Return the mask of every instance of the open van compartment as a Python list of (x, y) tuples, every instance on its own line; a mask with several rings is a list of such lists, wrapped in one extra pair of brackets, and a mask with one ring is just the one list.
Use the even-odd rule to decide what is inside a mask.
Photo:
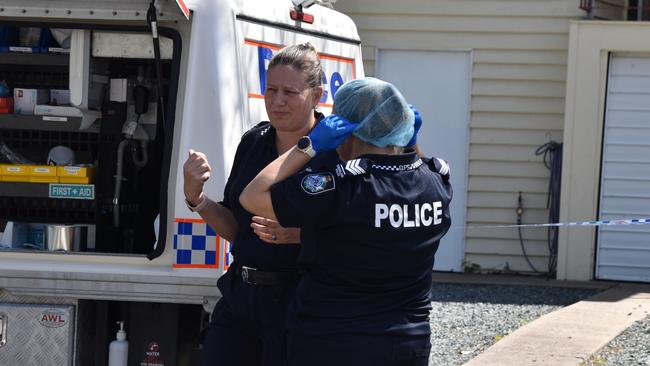
[[(35, 53), (9, 46), (8, 52), (0, 52), (0, 81), (13, 90), (14, 108), (23, 107), (0, 115), (0, 161), (3, 165), (0, 175), (0, 218), (9, 221), (14, 233), (27, 232), (9, 239), (3, 237), (3, 246), (14, 251), (59, 250), (42, 226), (71, 225), (83, 230), (75, 230), (77, 244), (69, 246), (68, 251), (98, 253), (149, 254), (156, 243), (154, 221), (160, 213), (160, 197), (168, 182), (161, 166), (167, 140), (173, 138), (173, 128), (165, 132), (156, 74), (156, 61), (153, 56), (151, 34), (145, 30), (97, 29), (36, 27), (31, 23), (0, 23), (6, 33), (22, 34), (31, 29), (40, 29), (42, 34), (55, 32), (64, 34), (49, 52)], [(176, 93), (168, 86), (177, 84), (178, 74), (172, 75), (174, 41), (168, 37), (162, 37), (160, 64), (164, 98), (174, 104), (169, 95)], [(37, 179), (40, 171), (46, 173), (49, 168), (54, 172), (50, 177)], [(44, 94), (40, 100), (25, 101), (30, 94)], [(29, 39), (14, 39), (8, 41), (26, 46)], [(27, 166), (23, 175), (9, 174), (22, 166)], [(47, 167), (58, 164), (60, 169)]]

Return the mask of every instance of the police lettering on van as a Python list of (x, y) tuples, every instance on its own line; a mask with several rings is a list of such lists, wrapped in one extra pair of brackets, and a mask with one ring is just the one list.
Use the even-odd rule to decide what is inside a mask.
[[(332, 106), (333, 98), (337, 91), (345, 82), (356, 78), (356, 68), (354, 59), (332, 55), (323, 54), (319, 54), (323, 71), (323, 94), (320, 100), (320, 105), (328, 108)], [(244, 59), (250, 62), (256, 59), (256, 65), (250, 64), (248, 70), (257, 69), (257, 73), (250, 73), (248, 76), (248, 88), (249, 92), (248, 97), (254, 99), (263, 99), (266, 87), (266, 75), (269, 63), (275, 52), (282, 48), (279, 46), (257, 41), (245, 40)]]

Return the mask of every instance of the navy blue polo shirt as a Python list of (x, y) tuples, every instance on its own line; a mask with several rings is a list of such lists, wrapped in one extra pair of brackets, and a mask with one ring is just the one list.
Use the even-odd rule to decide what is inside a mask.
[(342, 163), (335, 152), (328, 152), (315, 157), (303, 171), (273, 186), (271, 190), (273, 207), (280, 223), (285, 226), (301, 227), (301, 253), (297, 263), (302, 274), (288, 318), (288, 326), (291, 331), (303, 334), (318, 335), (342, 333), (371, 334), (421, 335), (430, 333), (429, 318), (433, 260), (440, 240), (450, 227), (449, 205), (452, 197), (448, 166), (440, 159), (420, 159), (414, 152), (398, 155), (368, 155)]
[[(242, 207), (239, 201), (240, 194), (252, 179), (264, 168), (278, 157), (277, 147), (275, 142), (276, 136), (276, 130), (269, 122), (265, 121), (252, 128), (243, 135), (237, 149), (230, 174), (224, 190), (224, 199), (220, 203), (232, 211), (238, 223), (238, 230), (233, 245), (232, 252), (238, 265), (242, 265), (269, 271), (295, 270), (296, 262), (300, 249), (299, 245), (271, 245), (259, 239), (250, 226), (253, 215)], [(322, 118), (322, 114), (316, 113), (316, 119)]]

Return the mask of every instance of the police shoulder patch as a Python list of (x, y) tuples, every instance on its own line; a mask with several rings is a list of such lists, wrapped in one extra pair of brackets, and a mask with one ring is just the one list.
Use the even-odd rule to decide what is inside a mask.
[(301, 186), (304, 191), (309, 194), (319, 194), (331, 190), (335, 189), (335, 180), (333, 175), (329, 172), (321, 172), (317, 173), (309, 174), (302, 178)]

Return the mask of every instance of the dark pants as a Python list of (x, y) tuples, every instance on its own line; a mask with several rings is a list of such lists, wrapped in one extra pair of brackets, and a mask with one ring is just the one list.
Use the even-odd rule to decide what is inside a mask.
[(223, 296), (214, 308), (210, 324), (203, 332), (202, 345), (201, 366), (284, 366), (286, 362), (286, 316), (289, 297), (293, 294), (294, 283), (290, 283), (280, 286), (256, 286), (245, 283), (235, 275), (234, 270), (230, 270), (219, 279), (218, 286)]
[(379, 335), (375, 336), (361, 335), (344, 335), (312, 336), (290, 333), (288, 337), (288, 366), (359, 366), (363, 365), (382, 366), (427, 366), (431, 347), (429, 335), (419, 336), (399, 336)]

